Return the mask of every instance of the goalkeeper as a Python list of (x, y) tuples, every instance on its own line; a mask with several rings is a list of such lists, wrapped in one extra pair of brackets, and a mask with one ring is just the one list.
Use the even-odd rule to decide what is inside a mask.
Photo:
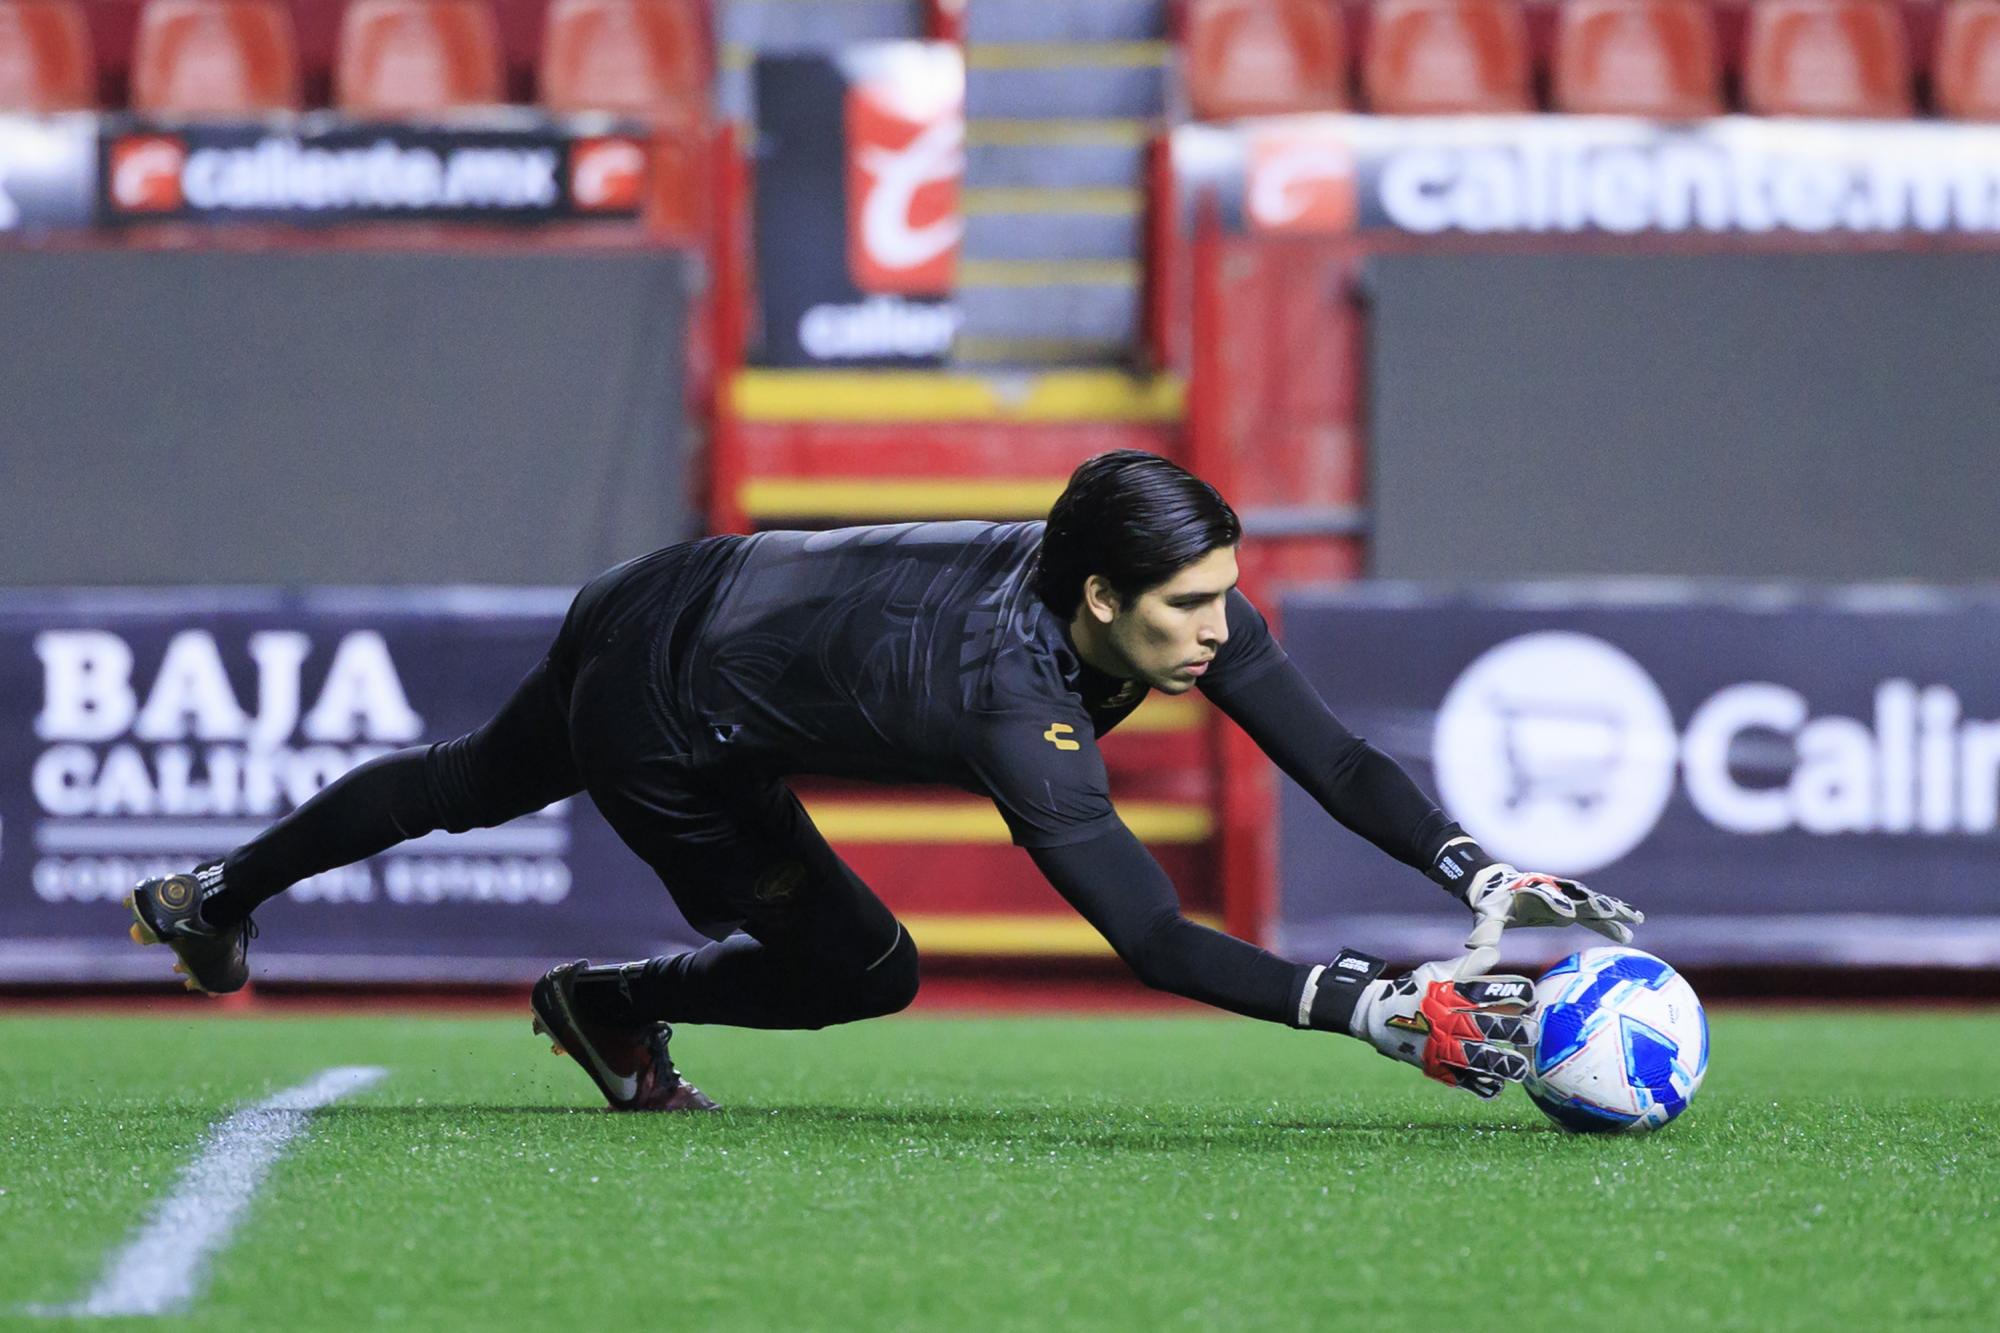
[[(711, 1107), (674, 1069), (666, 1045), (674, 1022), (810, 1029), (901, 1010), (918, 989), (918, 951), (900, 922), (822, 839), (784, 779), (798, 773), (960, 786), (989, 796), (1042, 873), (1148, 985), (1259, 1019), (1355, 1036), (1441, 1080), (1488, 1098), (1526, 1074), (1533, 990), (1525, 978), (1488, 976), (1503, 927), (1581, 923), (1623, 943), (1640, 914), (1579, 884), (1497, 863), (1442, 813), (1391, 759), (1341, 727), (1236, 587), (1239, 520), (1214, 488), (1159, 456), (1124, 450), (1080, 465), (1044, 523), (951, 522), (716, 537), (667, 548), (612, 569), (582, 589), (547, 655), (488, 724), (457, 740), (395, 752), (359, 766), (228, 857), (136, 887), (134, 938), (172, 946), (192, 987), (226, 993), (245, 984), (252, 910), (298, 881), (434, 831), (490, 827), (586, 791), (627, 845), (653, 868), (689, 922), (714, 942), (682, 954), (611, 965), (563, 964), (542, 977), (531, 996), (536, 1021), (621, 1110)], [(1339, 822), (1458, 896), (1476, 916), (1466, 956), (1388, 978), (1381, 960), (1350, 950), (1322, 963), (1290, 961), (1186, 919), (1168, 877), (1116, 813), (1097, 742), (1155, 690), (1177, 695), (1198, 687)]]

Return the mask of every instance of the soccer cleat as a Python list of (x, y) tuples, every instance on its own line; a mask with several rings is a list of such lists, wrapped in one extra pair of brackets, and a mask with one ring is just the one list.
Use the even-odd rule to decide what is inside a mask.
[(240, 990), (248, 981), (247, 944), (257, 933), (254, 925), (248, 918), (234, 927), (212, 929), (200, 916), (202, 890), (194, 874), (182, 874), (141, 881), (124, 901), (135, 919), (128, 932), (134, 942), (143, 946), (167, 944), (179, 958), (172, 970), (184, 978), (184, 989), (222, 995)]
[(590, 1076), (615, 1111), (706, 1111), (718, 1109), (716, 1103), (682, 1078), (669, 1057), (670, 1026), (663, 1022), (634, 1025), (611, 1025), (584, 1019), (574, 1004), (574, 975), (589, 965), (586, 959), (552, 968), (535, 985), (531, 994), (534, 1033), (551, 1039), (551, 1054), (568, 1055)]

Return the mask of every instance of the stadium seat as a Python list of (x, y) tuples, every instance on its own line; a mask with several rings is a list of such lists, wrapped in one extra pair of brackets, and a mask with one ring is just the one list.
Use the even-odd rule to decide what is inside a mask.
[(1750, 12), (1744, 72), (1744, 100), (1755, 114), (1850, 118), (1901, 118), (1912, 114), (1912, 70), (1900, 16), (1889, 0), (1755, 0)]
[(2000, 120), (2000, 0), (1957, 0), (1945, 6), (1938, 32), (1933, 72), (1935, 105), (1941, 115), (1960, 120)]
[(87, 109), (94, 105), (94, 65), (88, 29), (82, 9), (76, 0), (0, 0), (0, 113), (42, 113)]
[(287, 10), (275, 0), (149, 0), (141, 13), (133, 48), (130, 105), (137, 112), (174, 116), (241, 116), (296, 109), (300, 106), (300, 68), (295, 35)]
[(1245, 116), (1340, 110), (1347, 105), (1347, 59), (1344, 29), (1334, 6), (1323, 0), (1192, 0), (1186, 19), (1184, 54), (1189, 103), (1196, 119), (1223, 120)]
[(1560, 8), (1553, 74), (1554, 109), (1577, 114), (1629, 115), (1666, 119), (1687, 119), (1716, 115), (1722, 111), (1721, 72), (1712, 12), (1705, 0), (1570, 0)]
[(1518, 0), (1380, 0), (1372, 6), (1369, 44), (1362, 71), (1366, 102), (1374, 113), (1407, 115), (1504, 113), (1532, 111), (1531, 66), (1524, 15)]
[(710, 62), (699, 4), (694, 0), (555, 0), (548, 11), (540, 61), (539, 91), (541, 104), (558, 112), (601, 111), (644, 117), (661, 124), (692, 125), (705, 121), (709, 94)]
[(354, 113), (394, 116), (420, 115), (494, 104), (505, 100), (496, 19), (487, 0), (353, 0), (343, 15), (334, 70), (334, 101), (340, 109)]

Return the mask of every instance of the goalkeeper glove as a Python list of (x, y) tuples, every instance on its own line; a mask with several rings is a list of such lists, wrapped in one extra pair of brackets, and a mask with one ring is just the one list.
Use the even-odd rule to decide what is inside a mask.
[(1508, 1083), (1526, 1078), (1536, 1035), (1533, 983), (1527, 977), (1481, 975), (1498, 960), (1498, 951), (1487, 947), (1458, 960), (1429, 963), (1402, 977), (1369, 982), (1354, 1005), (1350, 1033), (1371, 1043), (1384, 1055), (1420, 1067), (1427, 1077), (1467, 1090), (1484, 1099), (1496, 1098)]
[(1634, 939), (1630, 925), (1643, 923), (1643, 914), (1623, 901), (1591, 890), (1577, 881), (1544, 874), (1524, 874), (1504, 863), (1497, 863), (1477, 875), (1466, 897), (1477, 921), (1465, 944), (1469, 950), (1495, 946), (1507, 926), (1534, 927), (1579, 924), (1623, 946)]
[(1468, 950), (1496, 946), (1505, 928), (1582, 925), (1623, 946), (1632, 942), (1631, 925), (1643, 924), (1644, 914), (1621, 900), (1591, 890), (1577, 881), (1544, 874), (1525, 874), (1509, 864), (1492, 860), (1469, 838), (1457, 838), (1440, 851), (1433, 876), (1464, 900), (1476, 915), (1475, 927), (1465, 943)]

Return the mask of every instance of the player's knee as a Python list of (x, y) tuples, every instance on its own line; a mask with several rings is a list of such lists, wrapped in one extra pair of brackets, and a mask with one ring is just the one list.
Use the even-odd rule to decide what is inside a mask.
[(914, 1001), (920, 983), (918, 951), (908, 932), (899, 925), (897, 941), (889, 951), (864, 974), (864, 988), (871, 1017), (902, 1011)]
[(1177, 913), (1157, 918), (1135, 939), (1117, 950), (1142, 983), (1153, 989), (1180, 994), (1188, 981), (1182, 933), (1193, 924), (1184, 917)]

